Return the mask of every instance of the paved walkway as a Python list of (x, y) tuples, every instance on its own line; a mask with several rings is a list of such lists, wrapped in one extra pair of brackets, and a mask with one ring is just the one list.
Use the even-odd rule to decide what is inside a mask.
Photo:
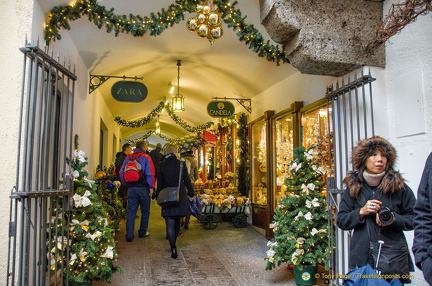
[[(264, 259), (267, 248), (267, 239), (250, 227), (242, 228), (235, 228), (231, 222), (223, 221), (213, 230), (205, 230), (193, 216), (188, 230), (184, 230), (177, 240), (178, 258), (172, 259), (169, 245), (165, 237), (165, 224), (160, 215), (160, 207), (152, 200), (150, 223), (149, 228), (150, 236), (145, 238), (136, 238), (131, 242), (125, 242), (125, 221), (120, 224), (121, 230), (117, 235), (118, 243), (117, 247), (118, 257), (117, 265), (121, 266), (124, 270), (124, 274), (116, 273), (111, 284), (106, 283), (102, 285), (135, 285), (147, 285), (151, 286), (168, 285), (228, 285), (232, 286), (241, 285), (249, 286), (254, 285), (264, 286), (269, 285), (297, 285), (294, 281), (293, 272), (284, 266), (279, 267), (270, 271), (265, 270), (266, 261)], [(317, 280), (318, 285), (324, 285), (323, 281)]]

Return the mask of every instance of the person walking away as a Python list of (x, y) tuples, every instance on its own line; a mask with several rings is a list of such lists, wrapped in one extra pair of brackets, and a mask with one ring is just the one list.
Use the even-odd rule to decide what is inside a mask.
[[(126, 241), (131, 242), (134, 238), (134, 227), (138, 205), (141, 209), (141, 217), (140, 226), (138, 232), (139, 237), (145, 237), (150, 234), (147, 230), (148, 226), (150, 211), (150, 205), (151, 197), (154, 191), (155, 182), (154, 175), (154, 167), (152, 162), (150, 156), (145, 153), (147, 143), (141, 139), (136, 142), (136, 147), (133, 153), (128, 155), (125, 160), (120, 171), (120, 178), (123, 184), (124, 184), (128, 187), (127, 204), (126, 235)], [(125, 178), (125, 170), (128, 162), (134, 159), (136, 158), (140, 165), (141, 170), (139, 179), (134, 182), (130, 182), (129, 178)]]
[[(117, 152), (115, 156), (115, 175), (120, 178), (120, 170), (127, 155), (131, 154), (133, 150), (131, 144), (127, 143), (126, 143), (122, 146), (122, 150), (121, 152)], [(123, 202), (123, 207), (126, 208), (127, 206), (127, 188), (128, 187), (123, 184), (121, 184), (119, 188), (119, 192), (118, 193)]]
[[(197, 162), (194, 157), (193, 152), (192, 150), (181, 153), (181, 157), (184, 158), (192, 184), (194, 184), (198, 179), (198, 166)], [(190, 222), (190, 216), (191, 218), (190, 212), (183, 220), (181, 224), (185, 229), (188, 229)]]
[[(415, 203), (415, 197), (413, 192), (405, 183), (400, 173), (394, 170), (394, 166), (396, 159), (396, 150), (388, 141), (378, 136), (374, 136), (360, 141), (352, 152), (352, 163), (354, 170), (348, 172), (343, 181), (347, 187), (343, 194), (336, 220), (338, 227), (344, 230), (354, 230), (350, 243), (349, 266), (350, 270), (369, 264), (375, 268), (376, 262), (371, 262), (369, 255), (370, 247), (377, 244), (379, 239), (384, 241), (383, 248), (396, 241), (404, 245), (398, 249), (394, 248), (390, 249), (392, 253), (402, 250), (402, 260), (400, 264), (393, 263), (390, 267), (396, 267), (390, 271), (395, 273), (381, 273), (385, 274), (407, 274), (414, 269), (403, 231), (413, 230), (414, 226), (413, 222), (414, 216), (413, 207)], [(387, 211), (387, 220), (383, 221), (381, 210)], [(401, 279), (401, 283), (410, 283), (410, 279)], [(383, 265), (383, 251), (379, 262)]]
[(417, 193), (417, 200), (414, 209), (415, 218), (414, 219), (414, 238), (412, 250), (413, 251), (416, 265), (423, 273), (425, 280), (432, 286), (432, 154), (431, 152), (427, 159)]
[(156, 148), (152, 150), (151, 150), (149, 154), (151, 158), (155, 168), (155, 177), (157, 177), (158, 169), (158, 167), (163, 158), (163, 154), (161, 153), (162, 147), (163, 146), (159, 143), (157, 143)]
[(169, 143), (164, 146), (164, 151), (165, 159), (159, 164), (159, 172), (157, 178), (157, 196), (161, 190), (167, 187), (177, 187), (180, 178), (179, 203), (171, 206), (162, 207), (161, 214), (165, 220), (167, 237), (168, 238), (171, 250), (171, 257), (176, 259), (177, 257), (176, 239), (180, 232), (180, 224), (181, 218), (186, 216), (188, 213), (188, 208), (189, 204), (188, 197), (194, 199), (194, 188), (186, 168), (183, 166), (181, 175), (180, 173), (180, 164), (185, 164), (179, 160), (180, 156), (178, 152), (178, 148), (174, 145)]

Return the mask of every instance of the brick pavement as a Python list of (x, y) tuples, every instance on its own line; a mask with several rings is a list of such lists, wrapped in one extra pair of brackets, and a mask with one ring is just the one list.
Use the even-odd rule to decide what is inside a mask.
[[(178, 258), (172, 259), (169, 245), (165, 237), (165, 224), (160, 215), (160, 207), (152, 200), (150, 223), (149, 228), (150, 236), (145, 238), (136, 238), (131, 242), (125, 242), (125, 224), (123, 220), (120, 225), (121, 229), (116, 235), (119, 242), (117, 246), (118, 258), (116, 265), (120, 265), (124, 270), (124, 274), (116, 273), (111, 284), (106, 283), (93, 285), (128, 285), (132, 286), (145, 285), (151, 286), (168, 285), (228, 285), (232, 286), (241, 285), (249, 286), (254, 285), (264, 286), (269, 285), (297, 285), (294, 281), (293, 272), (281, 266), (271, 271), (265, 271), (266, 262), (264, 259), (267, 248), (267, 239), (250, 227), (242, 228), (235, 228), (231, 222), (223, 221), (213, 230), (207, 230), (202, 227), (198, 220), (192, 217), (190, 226), (188, 230), (184, 230), (177, 240)], [(319, 285), (324, 285), (323, 281), (318, 280)]]

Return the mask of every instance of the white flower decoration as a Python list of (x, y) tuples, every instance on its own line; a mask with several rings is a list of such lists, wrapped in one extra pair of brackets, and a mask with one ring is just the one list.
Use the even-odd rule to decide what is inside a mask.
[(313, 155), (319, 154), (313, 150), (315, 149), (311, 149), (307, 152), (304, 152), (304, 156), (305, 155), (307, 160), (309, 160), (313, 158)]
[(300, 210), (298, 214), (294, 219), (294, 221), (297, 221), (301, 216), (302, 218), (303, 214)]
[(278, 222), (276, 221), (277, 222), (271, 223), (269, 227), (272, 228), (274, 228), (278, 226)]
[(85, 162), (85, 152), (81, 150), (77, 151), (76, 149), (74, 152), (76, 159), (77, 157), (80, 162)]
[(316, 172), (323, 174), (325, 173), (325, 171), (323, 167), (322, 166), (318, 167), (316, 165), (312, 165), (312, 169)]
[(306, 220), (311, 221), (313, 217), (311, 213), (312, 212), (309, 212), (304, 215), (304, 216)]
[(295, 170), (296, 173), (300, 168), (301, 168), (302, 164), (303, 163), (297, 164), (295, 161), (292, 165), (291, 171), (292, 170), (296, 169)]
[(297, 240), (297, 243), (301, 245), (305, 242), (305, 238), (301, 237), (300, 236)]
[(274, 256), (276, 253), (274, 250), (270, 249), (266, 252), (267, 257), (274, 257)]
[(106, 258), (113, 259), (114, 257), (113, 247), (112, 246), (108, 246), (104, 254), (103, 253), (100, 257)]
[(74, 169), (73, 175), (74, 179), (77, 179), (79, 176), (79, 171), (75, 170)]
[(73, 198), (75, 205), (76, 208), (81, 207), (81, 206), (86, 207), (92, 204), (92, 203), (88, 197), (91, 195), (90, 191), (86, 190), (83, 196), (81, 196), (77, 194), (74, 195)]

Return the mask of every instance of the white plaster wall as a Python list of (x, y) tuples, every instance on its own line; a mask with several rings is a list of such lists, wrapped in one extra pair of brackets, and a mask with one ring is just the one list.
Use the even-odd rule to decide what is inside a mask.
[[(416, 195), (426, 159), (432, 149), (432, 54), (430, 50), (432, 43), (432, 23), (431, 14), (419, 16), (416, 22), (409, 24), (398, 34), (392, 37), (386, 45), (387, 63), (385, 70), (385, 79), (387, 104), (382, 107), (388, 111), (388, 135), (390, 140), (396, 148), (398, 153), (397, 165), (407, 182)], [(428, 285), (423, 278), (422, 272), (416, 269), (412, 285)], [(384, 1), (384, 15), (388, 11), (391, 5), (398, 1)], [(414, 232), (405, 232), (411, 249)], [(401, 130), (402, 126), (399, 120), (405, 120), (409, 122), (407, 130)], [(399, 136), (402, 132), (407, 134), (403, 137)], [(409, 91), (401, 92), (401, 88)], [(411, 126), (413, 135), (409, 133)], [(419, 128), (424, 132), (418, 133)]]
[(0, 29), (0, 84), (1, 88), (0, 95), (0, 120), (1, 124), (0, 133), (0, 147), (1, 159), (3, 167), (0, 173), (0, 249), (4, 250), (0, 252), (0, 280), (5, 282), (7, 267), (8, 231), (10, 194), (15, 182), (16, 156), (18, 137), (19, 112), (20, 104), (23, 61), (23, 55), (18, 49), (24, 45), (26, 35), (30, 35), (31, 29), (32, 12), (33, 0), (18, 0), (14, 1), (0, 0), (0, 17), (3, 27), (7, 25), (7, 29)]
[[(325, 95), (327, 86), (330, 85), (335, 78), (331, 77), (327, 77), (301, 74), (299, 71), (288, 78), (285, 79), (266, 90), (262, 93), (252, 98), (252, 114), (250, 115), (249, 122), (263, 115), (266, 110), (273, 110), (277, 113), (290, 107), (291, 103), (295, 101), (303, 101), (304, 105), (305, 106), (318, 100), (322, 99)], [(283, 68), (283, 64), (282, 66), (279, 68)]]

